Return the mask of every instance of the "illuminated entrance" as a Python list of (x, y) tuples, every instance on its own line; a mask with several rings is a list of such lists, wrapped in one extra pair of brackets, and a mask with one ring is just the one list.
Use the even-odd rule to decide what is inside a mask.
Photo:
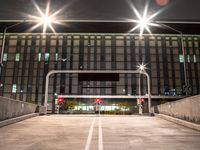
[[(147, 78), (148, 94), (147, 93), (148, 101), (148, 111), (150, 114), (151, 102), (151, 98), (150, 79), (149, 75), (144, 71), (134, 70), (136, 71), (126, 70), (127, 71), (121, 70), (99, 70), (101, 71), (93, 70), (53, 70), (49, 72), (48, 73), (46, 77), (45, 92), (45, 100), (44, 105), (47, 109), (48, 98), (48, 94), (49, 78), (52, 74), (64, 74), (68, 73), (71, 74), (75, 73), (82, 74), (88, 74), (92, 73), (99, 74), (97, 73), (106, 74), (142, 74), (146, 76)], [(136, 98), (136, 96), (128, 95), (119, 95), (115, 96), (111, 95), (60, 95), (64, 98), (97, 98), (112, 98), (131, 99)]]
[[(60, 112), (63, 113), (74, 113), (83, 114), (81, 113), (89, 114), (97, 112), (97, 111), (100, 108), (101, 113), (108, 114), (120, 114), (124, 113), (129, 114), (138, 113), (138, 107), (139, 107), (136, 99), (131, 97), (129, 98), (131, 99), (114, 98), (98, 98), (99, 99), (101, 100), (101, 103), (99, 105), (96, 101), (97, 98), (78, 98), (77, 97), (75, 98), (70, 96), (70, 98), (66, 95), (62, 95), (64, 97), (65, 101), (61, 106), (60, 104), (61, 109)], [(143, 112), (147, 114), (148, 110), (147, 100), (144, 106), (143, 104)], [(61, 97), (61, 95), (59, 95), (57, 96)]]

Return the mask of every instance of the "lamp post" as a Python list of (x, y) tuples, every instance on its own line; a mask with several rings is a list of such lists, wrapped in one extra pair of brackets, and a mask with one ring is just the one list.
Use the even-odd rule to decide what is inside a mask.
[[(185, 87), (188, 88), (187, 75), (186, 65), (185, 56), (184, 43), (183, 39), (183, 35), (182, 31), (180, 31), (164, 23), (169, 23), (171, 22), (157, 21), (155, 22), (160, 25), (170, 29), (180, 34), (181, 40), (181, 46), (183, 58), (183, 62), (184, 74), (184, 79)], [(186, 95), (188, 95), (188, 91), (186, 89)]]
[(138, 102), (139, 108), (139, 114), (142, 114), (142, 110), (141, 99), (141, 80), (140, 82), (141, 72), (139, 75), (139, 98)]
[[(134, 12), (137, 17), (137, 20), (132, 19), (132, 22), (136, 23), (137, 25), (133, 27), (130, 31), (131, 32), (135, 31), (136, 29), (140, 29), (140, 36), (142, 35), (144, 30), (145, 30), (150, 34), (151, 34), (151, 30), (150, 30), (149, 26), (159, 27), (159, 24), (168, 28), (180, 34), (181, 36), (181, 46), (183, 58), (184, 68), (184, 79), (186, 90), (186, 95), (188, 95), (188, 90), (189, 88), (187, 80), (186, 61), (185, 63), (185, 53), (184, 46), (183, 35), (182, 31), (180, 31), (166, 24), (173, 23), (182, 23), (180, 22), (161, 21), (157, 21), (153, 22), (152, 20), (160, 13), (158, 12), (157, 12), (149, 16), (147, 16), (148, 9), (148, 5), (145, 6), (144, 10), (143, 15), (139, 13), (139, 12), (130, 2), (132, 8)], [(184, 23), (191, 23), (189, 22), (181, 22)], [(195, 22), (198, 23), (200, 22)]]
[[(3, 60), (3, 55), (5, 46), (5, 42), (6, 34), (7, 30), (12, 28), (20, 24), (25, 22), (29, 22), (36, 23), (36, 25), (31, 28), (33, 30), (41, 26), (43, 26), (43, 33), (46, 33), (46, 31), (48, 27), (54, 32), (55, 32), (55, 31), (52, 25), (53, 23), (58, 24), (59, 24), (59, 21), (57, 21), (56, 16), (60, 11), (60, 10), (57, 11), (50, 15), (49, 11), (50, 9), (50, 4), (48, 1), (47, 6), (45, 11), (42, 11), (38, 5), (36, 4), (35, 3), (36, 9), (37, 9), (39, 14), (41, 15), (37, 16), (36, 16), (31, 15), (29, 16), (35, 20), (18, 20), (17, 23), (14, 24), (6, 27), (4, 28), (2, 42), (1, 50), (0, 63), (0, 76), (1, 74), (3, 63), (2, 64)], [(14, 21), (16, 21), (15, 19)]]
[(140, 85), (141, 87), (140, 82), (141, 73), (144, 72), (145, 72), (146, 67), (142, 62), (142, 64), (138, 66), (138, 69), (140, 73), (139, 76), (139, 96), (141, 96), (141, 88)]
[(142, 62), (142, 64), (138, 66), (138, 69), (140, 73), (139, 74), (139, 114), (142, 114), (142, 110), (141, 97), (141, 82), (140, 77), (141, 79), (141, 75), (143, 72), (147, 72), (145, 70), (146, 68), (144, 64)]
[(16, 23), (11, 25), (4, 28), (2, 42), (1, 50), (0, 65), (0, 75), (1, 75), (3, 64), (3, 56), (5, 47), (5, 43), (7, 30), (12, 28), (26, 21), (23, 21), (25, 20), (21, 21), (20, 21)]

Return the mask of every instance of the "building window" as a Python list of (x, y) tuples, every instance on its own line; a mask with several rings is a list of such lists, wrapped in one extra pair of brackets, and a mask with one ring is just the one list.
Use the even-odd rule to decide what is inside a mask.
[(176, 89), (171, 89), (171, 92), (172, 96), (176, 96)]
[(38, 53), (38, 60), (40, 63), (41, 59), (41, 53)]
[(20, 61), (20, 53), (16, 53), (15, 61)]
[(180, 54), (179, 57), (179, 62), (182, 63), (184, 62), (184, 58), (182, 54)]
[(18, 85), (14, 84), (12, 86), (12, 93), (16, 93), (17, 91), (17, 86)]
[(190, 62), (190, 55), (187, 55), (187, 62), (191, 63)]
[(55, 61), (58, 61), (58, 53), (56, 53), (55, 56)]
[(48, 61), (49, 60), (49, 56), (50, 54), (49, 53), (45, 53), (45, 61)]
[(30, 92), (32, 91), (32, 85), (30, 84), (28, 84), (28, 87), (27, 91)]
[(7, 53), (4, 53), (3, 56), (3, 61), (7, 61), (8, 56)]
[(196, 60), (196, 55), (194, 53), (193, 57), (194, 63), (198, 62)]

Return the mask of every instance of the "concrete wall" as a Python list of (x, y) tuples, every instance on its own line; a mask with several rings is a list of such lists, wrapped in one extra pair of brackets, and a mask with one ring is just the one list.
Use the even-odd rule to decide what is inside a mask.
[(172, 102), (167, 103), (160, 105), (152, 107), (152, 112), (163, 114), (171, 116), (182, 119), (189, 121), (195, 122), (196, 123), (200, 123), (200, 95), (196, 96), (190, 97), (183, 99)]
[(0, 97), (0, 121), (16, 117), (32, 113), (39, 112), (41, 114), (45, 113), (45, 108), (44, 110), (43, 106), (38, 106), (35, 104), (25, 102), (4, 97)]

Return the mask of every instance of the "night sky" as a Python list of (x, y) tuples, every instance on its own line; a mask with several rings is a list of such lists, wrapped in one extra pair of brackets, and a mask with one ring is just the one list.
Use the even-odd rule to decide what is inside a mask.
[[(130, 3), (135, 6), (139, 10), (143, 10), (146, 3), (150, 4), (149, 5), (149, 9), (147, 13), (152, 14), (158, 11), (161, 11), (161, 13), (155, 17), (156, 20), (189, 21), (200, 21), (200, 0), (51, 0), (51, 12), (54, 12), (59, 9), (63, 8), (62, 12), (59, 15), (59, 19), (95, 19), (116, 20), (137, 19), (132, 10), (130, 6)], [(33, 6), (34, 1), (30, 0), (0, 0), (0, 20), (9, 20), (13, 19), (16, 20), (25, 19), (29, 19), (27, 14), (31, 14), (38, 15), (38, 13), (34, 5)], [(45, 0), (34, 0), (39, 6), (41, 8), (45, 8), (47, 1)], [(163, 2), (160, 6), (156, 1)], [(168, 4), (163, 4), (166, 2)]]

